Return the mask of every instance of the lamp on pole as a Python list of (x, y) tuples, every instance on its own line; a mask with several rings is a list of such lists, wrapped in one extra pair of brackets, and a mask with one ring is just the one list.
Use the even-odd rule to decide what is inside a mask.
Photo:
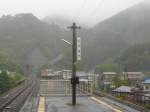
[(72, 43), (64, 39), (60, 39), (63, 41), (67, 44), (71, 45), (72, 47)]

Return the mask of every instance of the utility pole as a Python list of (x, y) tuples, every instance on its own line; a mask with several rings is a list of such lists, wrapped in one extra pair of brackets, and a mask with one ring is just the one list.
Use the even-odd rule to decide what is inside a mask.
[(71, 29), (72, 29), (73, 33), (72, 46), (72, 76), (71, 80), (72, 88), (72, 105), (76, 105), (76, 84), (80, 83), (79, 82), (79, 78), (77, 77), (76, 76), (76, 68), (77, 54), (77, 40), (76, 33), (76, 29), (80, 29), (80, 27), (75, 25), (77, 24), (75, 23), (72, 24), (74, 25), (67, 27)]
[(127, 64), (124, 65), (124, 70), (125, 74), (124, 75), (124, 79), (128, 79), (128, 75)]

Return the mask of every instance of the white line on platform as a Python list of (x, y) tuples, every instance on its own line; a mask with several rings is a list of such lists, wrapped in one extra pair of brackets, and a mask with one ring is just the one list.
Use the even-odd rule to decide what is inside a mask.
[(120, 110), (113, 107), (105, 102), (102, 101), (94, 97), (90, 97), (90, 98), (100, 104), (102, 104), (113, 110), (115, 112), (124, 112)]

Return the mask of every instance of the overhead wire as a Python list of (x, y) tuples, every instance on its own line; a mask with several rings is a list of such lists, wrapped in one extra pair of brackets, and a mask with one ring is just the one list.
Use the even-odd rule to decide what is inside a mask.
[(102, 0), (97, 4), (96, 8), (88, 15), (92, 15), (97, 14), (95, 13), (100, 10), (97, 10), (102, 7), (102, 6), (105, 1), (106, 0)]
[[(78, 20), (79, 20), (81, 15), (84, 10), (86, 5), (87, 5), (88, 0), (83, 0), (83, 1), (80, 8), (77, 10), (75, 18), (75, 21), (78, 22)], [(101, 0), (98, 4), (97, 2), (97, 6), (92, 10), (93, 11), (89, 13), (89, 16), (93, 15), (91, 16), (93, 17), (98, 13), (96, 12), (100, 10), (97, 9), (100, 9), (103, 5), (105, 1), (106, 0)]]
[(76, 13), (75, 20), (75, 21), (79, 22), (78, 21), (80, 18), (82, 11), (84, 11), (84, 9), (88, 0), (83, 0), (82, 4), (81, 5), (81, 6)]

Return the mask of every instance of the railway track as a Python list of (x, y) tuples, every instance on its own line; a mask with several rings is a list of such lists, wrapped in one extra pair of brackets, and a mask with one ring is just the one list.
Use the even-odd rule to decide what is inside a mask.
[(38, 82), (36, 78), (32, 78), (26, 81), (18, 87), (13, 91), (8, 94), (8, 95), (1, 97), (0, 98), (0, 112), (18, 112), (28, 97), (32, 95), (33, 94), (35, 94), (34, 90), (35, 90), (34, 88), (36, 87)]

